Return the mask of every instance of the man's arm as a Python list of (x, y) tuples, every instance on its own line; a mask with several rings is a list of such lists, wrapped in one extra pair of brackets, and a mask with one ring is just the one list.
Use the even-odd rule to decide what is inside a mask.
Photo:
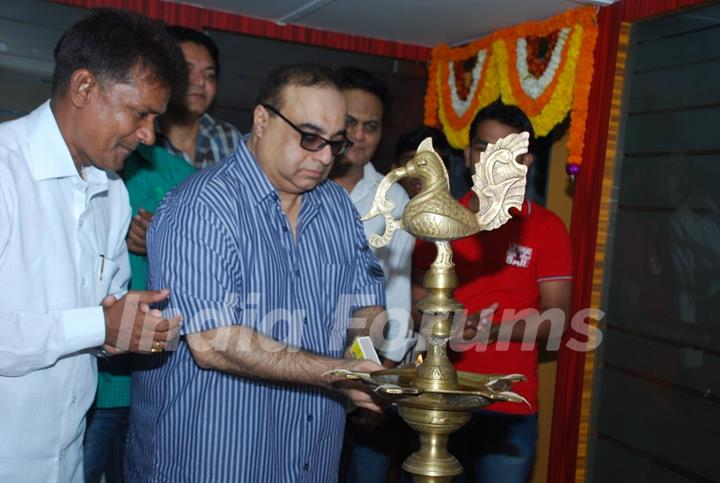
[[(543, 281), (539, 284), (540, 298), (540, 311), (538, 315), (531, 316), (526, 319), (507, 320), (503, 321), (503, 325), (492, 325), (487, 312), (492, 312), (497, 308), (495, 304), (479, 312), (468, 315), (462, 339), (468, 341), (475, 340), (480, 341), (495, 342), (499, 340), (517, 342), (523, 342), (528, 326), (534, 331), (537, 326), (536, 342), (544, 342), (553, 334), (561, 335), (566, 331), (571, 299), (571, 289), (572, 285), (570, 280)], [(413, 305), (428, 293), (422, 285), (423, 271), (416, 270), (413, 277), (412, 291), (413, 295)], [(413, 307), (413, 315), (418, 331), (422, 321), (422, 315)], [(544, 320), (540, 317), (544, 312), (549, 316), (550, 320)], [(503, 330), (502, 326), (511, 327), (511, 330)]]
[[(51, 366), (62, 356), (88, 348), (100, 346), (105, 338), (102, 307), (98, 306), (90, 308), (47, 312), (0, 312), (0, 376), (21, 376), (36, 370)], [(0, 163), (0, 271), (5, 264), (4, 261), (13, 230), (16, 230), (17, 194), (11, 181), (12, 175)]]
[(503, 341), (522, 342), (528, 330), (537, 331), (535, 342), (546, 342), (551, 335), (560, 336), (566, 331), (571, 299), (571, 280), (560, 280), (556, 281), (547, 281), (539, 283), (540, 301), (540, 314), (534, 314), (526, 318), (513, 321), (503, 321), (503, 325), (512, 325), (512, 331), (504, 331), (501, 325), (495, 325), (490, 330), (490, 342), (499, 340)]
[[(54, 365), (61, 357), (105, 344), (112, 352), (131, 351), (149, 350), (153, 340), (164, 342), (176, 336), (179, 319), (165, 320), (156, 311), (151, 311), (148, 304), (164, 299), (168, 295), (151, 292), (143, 292), (131, 297), (123, 297), (118, 301), (109, 301), (107, 306), (86, 307), (44, 312), (18, 311), (12, 312), (0, 312), (0, 376), (21, 376)], [(11, 214), (15, 212), (0, 189), (0, 268), (13, 226)], [(114, 288), (124, 293), (124, 286), (121, 282)], [(115, 348), (119, 338), (123, 340), (122, 349)]]
[(146, 256), (147, 254), (147, 231), (149, 228), (153, 213), (140, 208), (138, 214), (133, 217), (127, 236), (127, 246), (129, 251), (137, 255)]
[[(320, 386), (341, 382), (341, 389), (350, 397), (357, 406), (376, 411), (380, 409), (367, 393), (355, 390), (341, 378), (325, 376), (326, 372), (335, 369), (343, 369), (365, 371), (379, 370), (383, 367), (369, 361), (356, 361), (345, 359), (335, 359), (301, 351), (297, 348), (263, 335), (252, 329), (242, 325), (232, 325), (186, 335), (194, 359), (201, 368), (221, 371), (246, 377)], [(372, 322), (377, 315), (383, 312), (383, 307), (366, 307), (355, 312), (352, 318), (358, 320), (364, 318)], [(369, 334), (370, 329), (369, 322), (352, 329), (353, 337)]]

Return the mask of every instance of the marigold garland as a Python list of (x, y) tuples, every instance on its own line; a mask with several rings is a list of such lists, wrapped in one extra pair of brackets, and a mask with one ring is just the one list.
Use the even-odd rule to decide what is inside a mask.
[[(585, 7), (572, 10), (542, 22), (531, 22), (497, 32), (462, 47), (454, 48), (442, 44), (433, 49), (425, 102), (425, 125), (441, 125), (453, 147), (462, 148), (467, 145), (469, 126), (476, 112), (500, 97), (505, 103), (517, 105), (527, 113), (537, 134), (542, 136), (547, 134), (570, 113), (570, 125), (568, 145), (569, 155), (568, 164), (581, 164), (590, 87), (593, 71), (593, 53), (597, 37), (594, 7)], [(457, 64), (472, 58), (476, 58), (472, 85), (458, 87), (456, 80)], [(542, 59), (537, 59), (537, 43), (546, 37), (548, 50)], [(482, 61), (481, 69), (477, 63)]]

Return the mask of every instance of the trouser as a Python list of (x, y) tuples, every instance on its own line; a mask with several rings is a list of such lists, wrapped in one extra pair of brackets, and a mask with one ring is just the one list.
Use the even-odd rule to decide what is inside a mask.
[(124, 480), (122, 474), (123, 456), (128, 425), (129, 411), (128, 406), (118, 408), (104, 408), (96, 409), (90, 413), (85, 435), (84, 450), (84, 471), (86, 483), (99, 483), (104, 472), (106, 483), (123, 483)]
[(456, 433), (450, 436), (450, 451), (463, 463), (464, 473), (454, 479), (454, 483), (476, 482), (481, 483), (527, 483), (533, 466), (537, 436), (537, 414), (525, 415), (518, 415), (494, 412), (485, 410), (478, 410), (473, 413), (471, 421)]

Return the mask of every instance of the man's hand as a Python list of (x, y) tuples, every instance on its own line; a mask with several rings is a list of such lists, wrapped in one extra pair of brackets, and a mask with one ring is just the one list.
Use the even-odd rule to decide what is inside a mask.
[(470, 341), (474, 339), (480, 342), (487, 343), (491, 343), (495, 341), (492, 336), (494, 331), (491, 331), (492, 325), (492, 318), (499, 305), (495, 303), (490, 306), (478, 312), (468, 315), (464, 326), (462, 335), (463, 341)]
[(112, 354), (124, 352), (158, 352), (164, 350), (170, 342), (176, 341), (178, 337), (181, 317), (177, 316), (170, 319), (165, 319), (159, 310), (150, 308), (150, 304), (161, 302), (169, 296), (169, 290), (165, 289), (160, 291), (131, 291), (118, 300), (113, 296), (106, 297), (102, 303), (105, 319), (106, 329), (105, 350)]
[(140, 208), (138, 214), (132, 219), (127, 239), (128, 250), (132, 253), (139, 255), (147, 255), (146, 235), (153, 215), (153, 213)]
[[(342, 392), (351, 399), (354, 404), (359, 408), (366, 409), (373, 412), (382, 413), (383, 409), (372, 388), (362, 383), (348, 380), (343, 377), (336, 377), (330, 382), (332, 387)], [(368, 373), (384, 369), (383, 366), (367, 360), (354, 360), (342, 359), (337, 361), (335, 368)]]

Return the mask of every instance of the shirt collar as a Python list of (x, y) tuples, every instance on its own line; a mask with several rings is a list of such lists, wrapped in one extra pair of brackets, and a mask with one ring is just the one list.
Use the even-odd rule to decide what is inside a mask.
[(34, 111), (31, 115), (35, 117), (30, 138), (30, 148), (29, 165), (33, 178), (37, 181), (49, 179), (79, 176), (77, 169), (66, 144), (50, 106), (50, 101), (48, 100)]
[(156, 145), (161, 146), (173, 154), (181, 157), (187, 162), (195, 167), (199, 167), (196, 163), (200, 162), (199, 155), (210, 149), (208, 145), (217, 134), (217, 121), (205, 112), (201, 117), (199, 123), (199, 130), (197, 135), (195, 152), (196, 158), (194, 163), (189, 155), (175, 146), (167, 135), (163, 131), (159, 122), (155, 122)]
[(383, 177), (373, 166), (372, 162), (368, 161), (363, 167), (363, 176), (356, 184), (351, 193), (351, 198), (361, 198), (369, 192), (373, 191), (379, 184)]
[(209, 137), (212, 137), (213, 132), (216, 128), (217, 122), (208, 113), (204, 113), (200, 119), (200, 132)]
[(269, 196), (273, 195), (277, 198), (277, 191), (259, 165), (257, 160), (247, 147), (247, 143), (250, 135), (246, 134), (242, 138), (236, 151), (233, 157), (237, 160), (241, 173), (240, 180), (246, 187), (247, 192), (252, 200), (255, 204), (259, 203)]
[(93, 166), (86, 166), (83, 172), (85, 181), (90, 185), (107, 186), (108, 182), (108, 174), (103, 170), (98, 169)]

